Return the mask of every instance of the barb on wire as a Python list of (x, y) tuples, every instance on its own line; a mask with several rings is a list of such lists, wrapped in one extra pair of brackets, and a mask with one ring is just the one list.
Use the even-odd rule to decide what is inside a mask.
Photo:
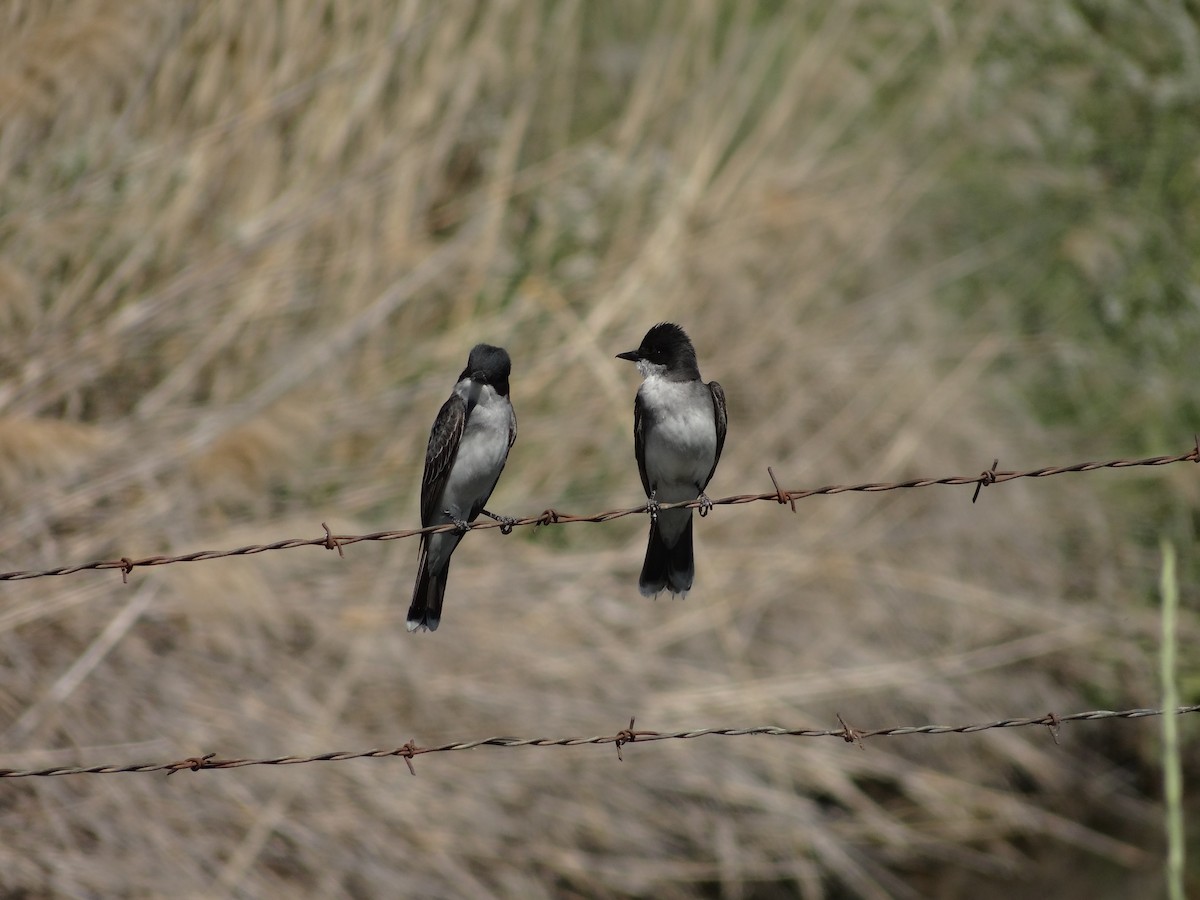
[[(245, 759), (222, 759), (211, 753), (170, 762), (123, 765), (63, 766), (40, 769), (0, 769), (0, 778), (17, 778), (93, 774), (142, 774), (156, 772), (171, 774), (182, 771), (223, 770), (256, 766), (286, 766), (322, 762), (340, 762), (359, 759), (403, 758), (414, 776), (413, 758), (420, 755), (491, 747), (514, 748), (551, 747), (563, 748), (590, 745), (614, 745), (620, 761), (622, 747), (630, 744), (672, 740), (690, 740), (707, 736), (832, 737), (861, 746), (870, 738), (916, 735), (971, 734), (993, 729), (1041, 726), (1048, 728), (1057, 744), (1060, 726), (1070, 722), (1157, 717), (1168, 711), (1155, 708), (1136, 708), (1119, 711), (1095, 710), (1060, 716), (1053, 712), (1034, 717), (1002, 719), (985, 723), (952, 726), (928, 724), (863, 730), (851, 727), (839, 713), (840, 729), (813, 729), (766, 726), (735, 728), (706, 728), (669, 732), (634, 730), (634, 718), (630, 719), (629, 726), (612, 735), (585, 737), (547, 738), (494, 737), (421, 747), (412, 740), (396, 748), (330, 752), (307, 756), (285, 756)], [(1175, 708), (1173, 715), (1200, 713), (1200, 704)]]
[[(796, 500), (856, 492), (872, 493), (944, 485), (974, 485), (973, 504), (984, 486), (1029, 478), (1038, 478), (1108, 469), (1161, 466), (1182, 462), (1200, 462), (1200, 440), (1199, 436), (1192, 448), (1178, 455), (1079, 463), (1062, 466), (1051, 466), (1025, 471), (996, 471), (998, 461), (978, 475), (918, 478), (900, 482), (874, 482), (846, 485), (827, 485), (819, 488), (787, 490), (782, 488), (772, 468), (767, 469), (775, 490), (730, 496), (710, 501), (712, 506), (740, 505), (761, 501), (789, 504), (794, 512)], [(0, 572), (0, 581), (16, 581), (73, 574), (90, 570), (120, 570), (125, 581), (134, 568), (227, 558), (302, 547), (319, 547), (336, 551), (344, 558), (344, 547), (364, 541), (393, 541), (421, 535), (457, 530), (457, 525), (449, 524), (412, 529), (383, 531), (354, 535), (334, 535), (323, 522), (324, 535), (306, 539), (295, 538), (225, 550), (205, 550), (175, 556), (159, 555), (136, 559), (129, 556), (41, 570)], [(507, 534), (516, 526), (546, 526), (558, 524), (599, 523), (648, 512), (646, 503), (633, 507), (619, 508), (593, 514), (575, 515), (547, 509), (536, 515), (501, 521), (482, 520), (469, 524), (469, 530), (498, 529)], [(700, 508), (705, 504), (698, 500), (659, 504), (659, 509)]]

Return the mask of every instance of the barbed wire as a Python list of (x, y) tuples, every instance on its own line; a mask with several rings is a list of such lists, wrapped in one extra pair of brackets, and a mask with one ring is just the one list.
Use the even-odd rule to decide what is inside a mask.
[[(767, 469), (774, 491), (734, 495), (704, 502), (700, 500), (659, 504), (658, 509), (697, 508), (703, 517), (714, 506), (740, 505), (761, 501), (788, 504), (795, 513), (795, 502), (817, 496), (828, 496), (846, 493), (872, 493), (943, 485), (948, 486), (975, 485), (972, 502), (976, 502), (983, 487), (1018, 480), (1110, 469), (1163, 466), (1181, 462), (1200, 463), (1200, 436), (1192, 448), (1178, 455), (1086, 462), (1021, 471), (997, 471), (999, 460), (994, 460), (991, 468), (973, 476), (953, 476), (918, 478), (903, 481), (828, 485), (818, 488), (789, 490), (782, 488), (772, 468)], [(325, 534), (315, 538), (294, 538), (224, 550), (204, 550), (184, 554), (100, 560), (42, 570), (0, 572), (0, 581), (17, 581), (74, 574), (91, 570), (121, 570), (124, 582), (135, 568), (204, 561), (306, 547), (319, 547), (335, 551), (344, 557), (344, 548), (358, 542), (399, 540), (416, 536), (456, 530), (455, 524), (347, 535), (333, 534), (326, 523), (321, 523)], [(515, 527), (604, 522), (649, 512), (647, 504), (584, 515), (569, 514), (550, 508), (537, 515), (496, 521), (480, 520), (469, 524), (468, 530), (499, 529), (507, 535)]]
[[(306, 756), (281, 756), (264, 758), (222, 759), (211, 753), (163, 763), (146, 763), (123, 765), (59, 766), (40, 769), (0, 769), (0, 778), (17, 778), (96, 774), (143, 774), (165, 772), (169, 775), (180, 771), (225, 770), (255, 766), (287, 766), (323, 762), (340, 762), (362, 759), (403, 758), (412, 774), (416, 774), (412, 761), (416, 756), (489, 747), (513, 748), (552, 747), (561, 748), (591, 745), (614, 745), (619, 759), (623, 759), (622, 747), (632, 744), (672, 740), (688, 740), (712, 736), (737, 737), (759, 736), (782, 737), (835, 737), (861, 746), (869, 738), (917, 735), (971, 734), (993, 729), (1046, 726), (1057, 744), (1059, 727), (1070, 722), (1157, 717), (1168, 711), (1154, 708), (1136, 708), (1118, 711), (1094, 710), (1061, 716), (1053, 713), (1032, 717), (1003, 719), (984, 723), (953, 726), (929, 724), (862, 730), (852, 727), (839, 715), (840, 729), (785, 728), (777, 726), (730, 728), (706, 728), (669, 732), (635, 729), (635, 720), (631, 718), (628, 726), (612, 735), (558, 738), (527, 738), (500, 736), (421, 747), (412, 740), (396, 748), (353, 751), (336, 751)], [(1174, 715), (1200, 713), (1200, 704), (1175, 708)]]

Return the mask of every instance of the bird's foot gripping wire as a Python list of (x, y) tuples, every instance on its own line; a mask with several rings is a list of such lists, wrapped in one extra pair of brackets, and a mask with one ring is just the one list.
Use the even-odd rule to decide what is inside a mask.
[(463, 534), (470, 530), (470, 523), (463, 519), (456, 517), (451, 510), (447, 509), (442, 512), (449, 517), (457, 532)]
[(499, 523), (501, 533), (506, 535), (511, 533), (518, 520), (513, 517), (495, 514), (483, 508), (480, 513)]
[(698, 498), (700, 505), (698, 509), (701, 517), (706, 517), (712, 510), (714, 505), (710, 498), (702, 491), (699, 494)]
[(656, 490), (651, 492), (646, 507), (648, 513), (649, 513), (652, 526), (657, 524), (660, 509), (660, 505), (656, 499)]

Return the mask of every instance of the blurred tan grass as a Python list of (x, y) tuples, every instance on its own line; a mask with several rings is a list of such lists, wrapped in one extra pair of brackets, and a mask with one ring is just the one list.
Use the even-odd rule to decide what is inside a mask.
[[(680, 320), (697, 342), (703, 372), (728, 390), (732, 430), (713, 490), (767, 489), (769, 463), (792, 484), (970, 471), (997, 457), (1014, 465), (1067, 461), (993, 376), (1000, 358), (1037, 360), (1036, 350), (948, 315), (933, 299), (940, 286), (1004, 262), (1003, 242), (944, 259), (913, 207), (954, 164), (956, 145), (942, 134), (970, 92), (977, 52), (997, 22), (992, 11), (914, 14), (903, 4), (816, 10), (751, 4), (186, 3), (11, 4), (0, 42), (0, 98), (0, 282), (9, 291), (0, 343), (0, 545), (7, 568), (243, 542), (413, 523), (427, 427), (475, 340), (511, 350), (520, 434), (493, 508), (525, 514), (639, 501), (630, 430), (635, 376), (613, 359), (656, 320)], [(1096, 697), (1154, 698), (1151, 611), (1130, 605), (1132, 552), (1122, 543), (1118, 514), (1085, 483), (1005, 486), (971, 507), (968, 491), (805, 501), (797, 515), (764, 507), (721, 510), (698, 526), (698, 589), (684, 602), (646, 602), (635, 592), (644, 522), (470, 538), (456, 557), (445, 621), (437, 635), (409, 636), (402, 627), (416, 545), (398, 544), (181, 566), (120, 579), (91, 575), (8, 586), (0, 603), (2, 764), (17, 765), (61, 749), (129, 745), (130, 757), (293, 753), (482, 736), (613, 730), (635, 713), (649, 728), (778, 723), (967, 721), (1086, 707)], [(585, 750), (422, 760), (416, 780), (392, 763), (99, 782), (68, 780), (5, 787), (0, 884), (10, 894), (673, 896), (920, 896), (932, 885), (1010, 885), (1032, 864), (1105, 859), (1136, 871), (1156, 853), (1154, 803), (1113, 773), (1109, 755), (1140, 741), (1083, 725), (1056, 746), (1039, 734), (898, 740), (866, 751), (778, 741), (631, 748), (624, 763)]]

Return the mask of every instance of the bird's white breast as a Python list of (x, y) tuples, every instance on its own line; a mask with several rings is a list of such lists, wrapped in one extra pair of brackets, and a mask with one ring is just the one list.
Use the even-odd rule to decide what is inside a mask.
[(458, 518), (467, 518), (474, 503), (489, 494), (508, 455), (512, 407), (505, 397), (498, 395), (492, 387), (467, 382), (460, 391), (468, 404), (469, 412), (454, 464), (443, 495), (441, 507), (450, 509)]
[(645, 433), (645, 462), (648, 478), (658, 488), (657, 499), (663, 503), (695, 499), (699, 489), (703, 487), (713, 466), (716, 450), (716, 424), (711, 394), (707, 386), (699, 381), (679, 382), (651, 376), (644, 381), (640, 389), (643, 402), (652, 416), (652, 423)]

